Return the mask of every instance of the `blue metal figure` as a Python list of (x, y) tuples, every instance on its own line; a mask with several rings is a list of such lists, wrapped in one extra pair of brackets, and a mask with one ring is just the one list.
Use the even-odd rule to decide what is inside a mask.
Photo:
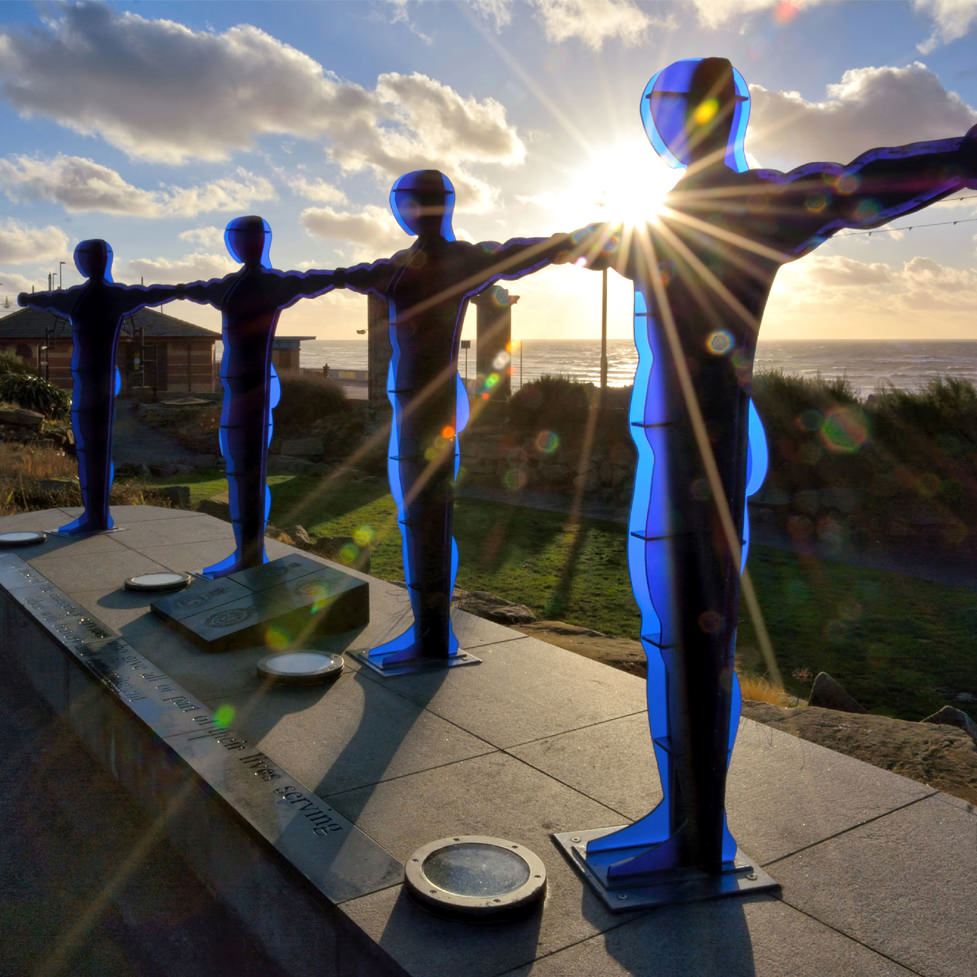
[(474, 244), (456, 240), (451, 226), (455, 190), (446, 176), (435, 169), (407, 173), (396, 181), (390, 193), (390, 206), (403, 231), (418, 238), (412, 246), (384, 260), (335, 271), (334, 285), (383, 297), (388, 303), (392, 353), (387, 390), (393, 409), (388, 468), (391, 490), (397, 504), (403, 541), (403, 562), (415, 622), (404, 633), (370, 652), (370, 661), (387, 670), (415, 663), (449, 665), (458, 653), (458, 642), (450, 623), (450, 602), (458, 563), (457, 548), (452, 536), (454, 482), (458, 469), (458, 432), (464, 429), (469, 415), (468, 396), (457, 370), (460, 333), (468, 298), (499, 279), (515, 279), (542, 268), (571, 245), (567, 236)]
[(121, 378), (116, 367), (117, 342), (123, 318), (147, 305), (157, 305), (181, 297), (181, 286), (127, 286), (114, 283), (111, 275), (112, 249), (104, 239), (91, 239), (79, 242), (73, 254), (78, 272), (89, 280), (84, 284), (63, 290), (18, 295), (18, 305), (54, 311), (71, 322), (73, 350), (71, 365), (73, 384), (71, 415), (84, 511), (78, 518), (59, 528), (59, 534), (71, 535), (106, 531), (114, 525), (109, 509), (109, 498), (114, 471), (111, 455), (114, 400), (121, 386)]
[(740, 697), (733, 665), (740, 581), (746, 545), (745, 502), (762, 481), (766, 463), (762, 432), (750, 399), (753, 360), (763, 309), (779, 266), (808, 253), (841, 228), (873, 228), (977, 182), (977, 126), (964, 137), (868, 151), (849, 164), (811, 163), (786, 173), (747, 168), (742, 144), (750, 105), (747, 85), (725, 58), (678, 61), (651, 78), (642, 97), (641, 115), (654, 148), (673, 166), (687, 168), (656, 221), (612, 238), (607, 228), (590, 233), (585, 250), (590, 268), (613, 267), (634, 282), (634, 335), (639, 357), (629, 418), (639, 458), (629, 528), (629, 564), (647, 658), (649, 721), (664, 797), (656, 808), (636, 823), (588, 842), (586, 861), (612, 885), (662, 871), (691, 868), (715, 876), (731, 869), (737, 846), (725, 823), (724, 801), (727, 765), (739, 717)]
[(223, 348), (220, 377), (224, 392), (219, 437), (228, 481), (229, 503), (236, 548), (227, 558), (203, 570), (205, 576), (216, 578), (265, 563), (264, 535), (271, 499), (266, 483), (268, 446), (272, 432), (272, 410), (279, 400), (280, 384), (271, 362), (272, 343), (280, 312), (301, 298), (321, 295), (332, 287), (330, 276), (314, 272), (284, 272), (272, 269), (270, 261), (271, 228), (261, 216), (250, 216), (233, 219), (225, 230), (225, 244), (231, 256), (244, 265), (240, 270), (221, 279), (192, 283), (184, 288), (182, 297), (220, 309), (223, 316), (222, 338)]

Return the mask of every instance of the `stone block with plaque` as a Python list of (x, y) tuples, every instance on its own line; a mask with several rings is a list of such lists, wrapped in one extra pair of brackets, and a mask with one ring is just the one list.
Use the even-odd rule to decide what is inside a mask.
[(364, 580), (300, 555), (291, 555), (272, 562), (215, 579), (195, 576), (188, 589), (162, 597), (151, 605), (154, 613), (206, 650), (218, 650), (266, 644), (271, 636), (276, 647), (298, 648), (309, 645), (318, 635), (339, 633), (364, 626), (369, 621), (369, 590)]

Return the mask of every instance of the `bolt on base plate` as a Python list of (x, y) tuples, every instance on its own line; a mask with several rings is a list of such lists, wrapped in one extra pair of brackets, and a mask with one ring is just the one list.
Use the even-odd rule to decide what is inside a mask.
[(780, 889), (780, 885), (755, 863), (738, 853), (733, 864), (716, 875), (693, 869), (670, 870), (636, 877), (632, 880), (608, 882), (607, 865), (626, 857), (626, 849), (609, 859), (606, 852), (600, 860), (587, 858), (587, 843), (619, 829), (606, 827), (592, 830), (553, 834), (553, 840), (568, 860), (595, 890), (610, 911), (619, 912), (666, 905), (697, 902)]

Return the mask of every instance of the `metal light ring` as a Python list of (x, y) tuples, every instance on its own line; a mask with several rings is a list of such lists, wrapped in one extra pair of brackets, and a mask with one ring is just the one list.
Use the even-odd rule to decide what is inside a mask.
[[(490, 918), (527, 908), (542, 899), (546, 886), (546, 869), (541, 858), (525, 846), (492, 836), (470, 835), (443, 838), (429, 843), (416, 850), (405, 865), (405, 881), (410, 894), (428, 907), (454, 915)], [(497, 848), (501, 851), (518, 855), (527, 865), (528, 880), (516, 889), (492, 897), (464, 895), (446, 890), (430, 880), (424, 872), (424, 865), (431, 856), (440, 850), (463, 845), (479, 845)]]

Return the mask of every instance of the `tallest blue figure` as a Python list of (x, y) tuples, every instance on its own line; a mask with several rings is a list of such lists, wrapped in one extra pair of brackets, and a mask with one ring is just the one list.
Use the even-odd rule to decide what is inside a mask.
[(642, 95), (641, 116), (654, 148), (673, 166), (686, 168), (658, 219), (623, 236), (612, 254), (606, 228), (589, 236), (585, 257), (592, 268), (613, 267), (634, 282), (634, 333), (639, 359), (629, 417), (639, 459), (629, 527), (629, 567), (642, 622), (642, 641), (648, 660), (648, 715), (664, 796), (661, 804), (637, 823), (589, 841), (586, 860), (612, 884), (662, 870), (694, 868), (716, 876), (730, 868), (737, 848), (724, 822), (726, 769), (739, 714), (739, 695), (733, 664), (741, 570), (746, 538), (745, 500), (762, 482), (765, 456), (758, 422), (750, 449), (752, 364), (763, 310), (779, 266), (806, 254), (843, 227), (871, 228), (918, 209), (964, 187), (977, 185), (977, 126), (964, 137), (868, 151), (849, 164), (811, 163), (786, 173), (747, 168), (743, 147), (749, 104), (747, 84), (726, 59), (679, 60), (653, 77)]

